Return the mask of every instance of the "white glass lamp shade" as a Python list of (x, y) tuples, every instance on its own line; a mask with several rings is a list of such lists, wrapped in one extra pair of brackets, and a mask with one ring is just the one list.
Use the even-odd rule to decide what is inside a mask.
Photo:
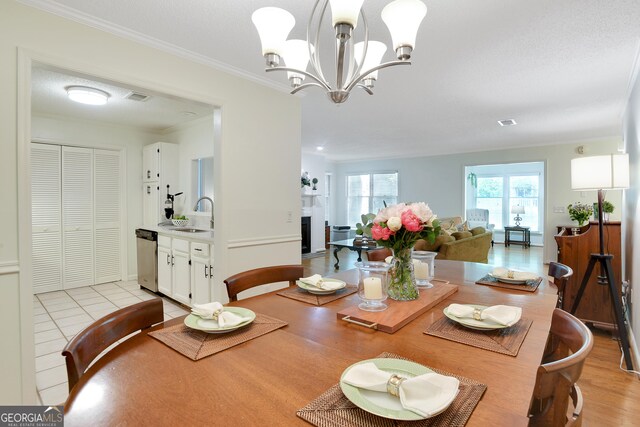
[[(282, 57), (284, 60), (287, 67), (295, 68), (297, 69), (306, 71), (310, 56), (309, 48), (313, 54), (314, 49), (313, 45), (309, 45), (306, 41), (302, 40), (293, 39), (285, 42), (282, 51)], [(289, 79), (293, 77), (298, 77), (304, 80), (305, 75), (289, 71), (287, 73)]]
[(594, 156), (577, 158), (571, 160), (571, 185), (572, 189), (581, 191), (607, 189), (623, 189), (629, 187), (629, 159), (628, 154), (609, 154), (611, 155)]
[[(366, 57), (360, 71), (364, 72), (380, 64), (387, 48), (384, 43), (370, 40), (368, 44)], [(354, 45), (354, 56), (359, 66), (363, 58), (364, 42), (359, 42)], [(363, 77), (377, 79), (378, 75), (378, 71), (375, 71)]]
[(105, 105), (110, 97), (110, 94), (104, 91), (95, 88), (82, 86), (70, 86), (66, 88), (68, 97), (73, 101), (85, 104), (92, 105)]
[(275, 54), (282, 55), (282, 47), (289, 33), (295, 24), (295, 19), (292, 14), (285, 10), (280, 8), (270, 7), (265, 7), (257, 10), (252, 14), (252, 21), (256, 27), (260, 37), (262, 46), (262, 52), (263, 56), (267, 54)]
[(391, 34), (394, 50), (404, 46), (415, 47), (415, 42), (418, 29), (427, 12), (427, 8), (425, 4), (419, 0), (395, 0), (383, 8), (381, 15)]
[(525, 210), (523, 206), (517, 205), (511, 207), (511, 213), (514, 214), (524, 214), (525, 212)]
[(361, 8), (364, 0), (329, 0), (332, 14), (332, 26), (334, 27), (338, 24), (348, 24), (355, 28), (356, 28)]

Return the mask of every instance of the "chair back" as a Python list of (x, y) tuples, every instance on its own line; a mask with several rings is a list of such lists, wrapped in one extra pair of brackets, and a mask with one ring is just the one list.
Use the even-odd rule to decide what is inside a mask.
[(241, 292), (257, 286), (286, 281), (288, 281), (290, 286), (295, 284), (296, 280), (304, 276), (304, 268), (302, 265), (283, 265), (277, 266), (263, 267), (239, 273), (231, 276), (224, 281), (227, 288), (228, 297), (230, 301), (237, 301), (237, 295)]
[[(556, 307), (553, 314), (547, 351), (543, 359), (543, 363), (539, 366), (530, 411), (530, 426), (552, 426), (579, 425), (582, 407), (581, 394), (576, 383), (580, 376), (586, 359), (593, 347), (593, 337), (591, 331), (578, 319), (572, 315)], [(569, 398), (572, 398), (574, 405), (573, 415), (568, 419)]]
[(551, 281), (557, 288), (558, 293), (558, 297), (557, 308), (563, 308), (563, 301), (564, 291), (568, 282), (569, 278), (573, 275), (573, 271), (571, 267), (560, 263), (554, 262), (549, 262), (548, 276), (551, 277)]
[(114, 343), (130, 334), (150, 327), (155, 324), (164, 321), (163, 304), (159, 297), (120, 309), (99, 319), (77, 334), (63, 349), (62, 354), (65, 358), (69, 385), (69, 392), (75, 386), (88, 367), (96, 357)]
[(381, 249), (377, 249), (371, 250), (366, 252), (367, 258), (370, 261), (385, 261), (385, 259), (393, 254), (391, 250), (387, 248), (379, 248)]
[(483, 209), (475, 208), (473, 209), (466, 209), (466, 218), (469, 229), (471, 229), (479, 226), (489, 230), (489, 209)]

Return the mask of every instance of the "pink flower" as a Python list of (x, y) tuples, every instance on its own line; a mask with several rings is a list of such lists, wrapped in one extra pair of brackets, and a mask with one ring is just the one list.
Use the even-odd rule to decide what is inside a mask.
[(390, 236), (394, 234), (389, 228), (381, 226), (380, 224), (374, 224), (371, 230), (372, 235), (373, 239), (378, 240), (389, 240)]
[(423, 226), (422, 222), (418, 216), (414, 214), (411, 210), (406, 210), (401, 214), (401, 218), (403, 226), (408, 230), (406, 231), (414, 232), (418, 232), (422, 230)]

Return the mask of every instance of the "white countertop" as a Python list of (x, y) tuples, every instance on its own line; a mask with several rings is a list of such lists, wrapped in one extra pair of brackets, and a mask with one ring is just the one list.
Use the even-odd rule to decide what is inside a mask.
[(194, 241), (204, 242), (212, 244), (214, 243), (214, 230), (199, 227), (185, 226), (205, 231), (199, 232), (188, 232), (175, 230), (178, 228), (184, 228), (186, 227), (164, 226), (149, 227), (145, 226), (140, 228), (147, 230), (156, 231), (160, 234), (172, 237), (176, 237)]

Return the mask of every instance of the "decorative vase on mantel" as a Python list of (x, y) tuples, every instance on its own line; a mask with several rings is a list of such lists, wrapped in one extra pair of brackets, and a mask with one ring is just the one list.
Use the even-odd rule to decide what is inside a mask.
[(419, 292), (415, 280), (413, 262), (411, 254), (412, 247), (397, 250), (392, 248), (393, 256), (389, 273), (389, 279), (388, 294), (390, 298), (400, 301), (405, 301), (414, 300), (419, 298)]

